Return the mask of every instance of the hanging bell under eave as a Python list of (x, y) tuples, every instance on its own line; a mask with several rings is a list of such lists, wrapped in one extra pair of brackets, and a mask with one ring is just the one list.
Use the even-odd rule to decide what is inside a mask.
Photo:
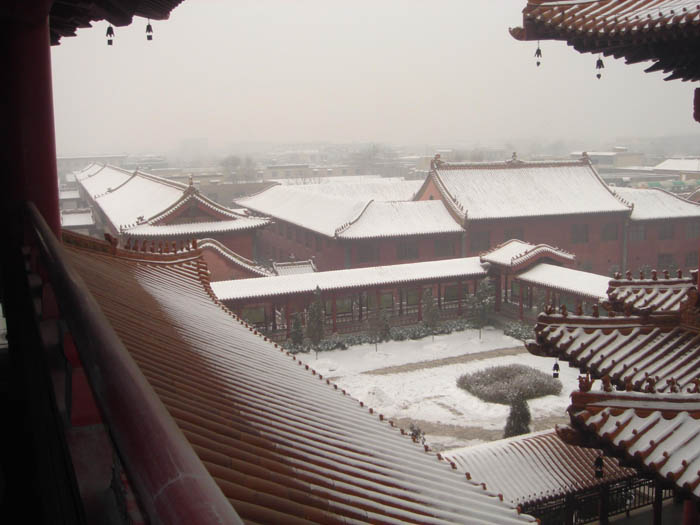
[(149, 19), (147, 26), (146, 27), (146, 37), (148, 41), (151, 41), (153, 38), (153, 29)]
[(552, 369), (552, 377), (556, 379), (559, 378), (560, 367), (557, 360), (555, 362)]
[(603, 460), (602, 456), (597, 456), (594, 462), (594, 465), (595, 477), (599, 479), (603, 477)]
[(538, 46), (536, 50), (534, 55), (537, 60), (536, 61), (536, 65), (538, 68), (541, 64), (542, 53), (539, 42), (538, 40)]
[(114, 31), (113, 26), (109, 25), (106, 31), (107, 43), (109, 46), (113, 45)]
[(599, 71), (604, 68), (604, 63), (601, 57), (598, 57), (597, 61), (596, 62), (596, 70), (598, 71), (596, 75), (596, 76), (599, 80), (603, 74)]

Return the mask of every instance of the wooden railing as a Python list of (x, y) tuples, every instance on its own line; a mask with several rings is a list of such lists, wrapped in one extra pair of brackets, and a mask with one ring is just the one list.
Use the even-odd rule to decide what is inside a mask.
[(62, 247), (35, 206), (28, 204), (29, 218), (40, 253), (40, 261), (52, 287), (62, 316), (74, 340), (94, 396), (139, 501), (150, 522), (170, 524), (242, 523), (235, 511), (207, 471), (131, 357), (81, 278), (68, 262)]

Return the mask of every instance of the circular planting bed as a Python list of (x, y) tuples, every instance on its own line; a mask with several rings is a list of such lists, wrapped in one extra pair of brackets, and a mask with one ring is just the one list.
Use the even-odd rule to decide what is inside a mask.
[(561, 393), (562, 385), (560, 381), (541, 371), (531, 367), (523, 365), (515, 364), (491, 367), (469, 374), (464, 374), (457, 379), (457, 386), (484, 401), (509, 405), (517, 398), (527, 400), (549, 395), (557, 395)]

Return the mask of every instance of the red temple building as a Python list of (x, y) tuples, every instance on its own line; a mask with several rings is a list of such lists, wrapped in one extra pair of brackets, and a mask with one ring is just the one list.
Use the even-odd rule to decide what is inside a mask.
[(76, 174), (76, 178), (82, 198), (91, 205), (103, 230), (119, 240), (121, 244), (153, 245), (155, 250), (172, 250), (173, 243), (178, 247), (192, 239), (213, 238), (234, 252), (248, 259), (255, 257), (257, 232), (270, 223), (266, 218), (254, 218), (222, 206), (202, 195), (192, 184), (187, 185), (138, 171), (130, 172), (121, 168), (97, 164), (92, 164)]

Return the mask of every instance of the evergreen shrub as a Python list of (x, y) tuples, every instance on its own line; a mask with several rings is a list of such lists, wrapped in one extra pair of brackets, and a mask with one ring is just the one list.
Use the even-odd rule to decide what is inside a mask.
[(490, 367), (470, 374), (464, 374), (457, 379), (457, 386), (484, 401), (502, 404), (511, 404), (513, 399), (520, 398), (524, 400), (536, 398), (548, 395), (559, 395), (562, 388), (561, 382), (548, 374), (526, 365), (514, 364)]

